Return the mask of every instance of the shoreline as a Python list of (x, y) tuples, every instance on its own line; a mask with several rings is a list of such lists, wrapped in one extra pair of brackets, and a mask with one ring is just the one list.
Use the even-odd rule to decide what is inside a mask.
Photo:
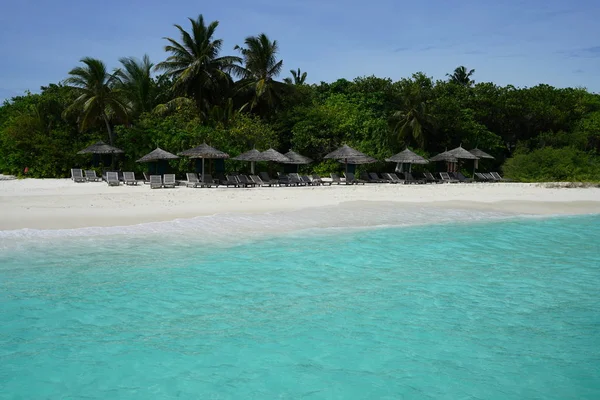
[(492, 184), (486, 183), (430, 185), (393, 185), (377, 184), (354, 186), (271, 188), (253, 188), (249, 189), (221, 188), (206, 189), (179, 187), (175, 189), (151, 189), (146, 185), (141, 184), (136, 187), (109, 187), (104, 183), (75, 183), (67, 179), (22, 180), (0, 181), (0, 231), (10, 231), (24, 229), (46, 230), (126, 226), (222, 214), (237, 215), (290, 212), (322, 207), (337, 207), (346, 203), (362, 203), (377, 207), (378, 204), (392, 204), (399, 210), (406, 207), (471, 210), (485, 212), (495, 212), (515, 214), (548, 215), (600, 214), (600, 188), (548, 188), (535, 184), (505, 183)]

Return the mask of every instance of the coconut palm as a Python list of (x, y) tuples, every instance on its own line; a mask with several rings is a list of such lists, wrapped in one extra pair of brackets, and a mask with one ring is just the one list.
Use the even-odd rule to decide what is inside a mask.
[(231, 79), (228, 73), (236, 64), (242, 61), (239, 57), (229, 56), (218, 57), (223, 43), (221, 39), (214, 39), (215, 31), (218, 25), (218, 20), (206, 25), (201, 14), (195, 19), (189, 18), (191, 25), (190, 33), (175, 23), (181, 37), (181, 43), (171, 38), (165, 38), (170, 44), (164, 48), (170, 55), (166, 60), (156, 65), (155, 69), (165, 71), (167, 76), (173, 78), (173, 90), (176, 94), (190, 97), (194, 99), (199, 110), (205, 114), (212, 104), (218, 101), (220, 89), (223, 85), (231, 85)]
[(110, 144), (114, 144), (114, 133), (111, 126), (111, 119), (117, 118), (122, 122), (127, 122), (129, 111), (126, 102), (122, 99), (122, 94), (118, 88), (120, 71), (116, 70), (112, 74), (107, 71), (105, 64), (100, 60), (88, 57), (80, 60), (85, 65), (72, 69), (69, 73), (70, 77), (65, 80), (66, 84), (74, 88), (79, 95), (65, 111), (67, 113), (72, 110), (78, 110), (81, 114), (79, 120), (80, 129), (84, 130), (91, 126), (99, 121), (103, 121), (106, 127)]
[(475, 71), (474, 69), (469, 70), (464, 66), (458, 66), (452, 74), (445, 74), (450, 78), (449, 81), (463, 86), (467, 87), (471, 86), (474, 82), (471, 78)]
[(241, 78), (240, 88), (251, 91), (250, 110), (256, 107), (259, 103), (263, 103), (270, 107), (274, 106), (279, 100), (279, 93), (283, 83), (274, 80), (280, 73), (283, 66), (283, 60), (277, 60), (278, 44), (276, 40), (272, 41), (268, 38), (266, 34), (262, 33), (257, 36), (250, 36), (246, 38), (244, 42), (246, 47), (242, 47), (236, 45), (234, 49), (239, 51), (243, 59), (243, 65), (235, 71)]
[(120, 80), (120, 85), (123, 90), (125, 96), (129, 102), (129, 105), (133, 115), (137, 115), (149, 111), (153, 108), (156, 95), (155, 90), (155, 83), (152, 78), (151, 73), (153, 65), (149, 59), (148, 55), (144, 55), (141, 61), (133, 57), (122, 58), (119, 60), (123, 67), (119, 72), (118, 76)]
[(284, 78), (284, 82), (288, 84), (299, 85), (304, 85), (306, 80), (307, 74), (306, 72), (301, 72), (300, 68), (298, 68), (296, 72), (296, 70), (290, 70), (291, 75), (292, 73), (292, 78)]
[(426, 98), (420, 85), (414, 84), (405, 91), (399, 110), (392, 114), (392, 119), (395, 123), (394, 132), (398, 139), (402, 140), (406, 143), (413, 142), (422, 148), (427, 144), (427, 134), (433, 127), (433, 118), (430, 112), (429, 102)]

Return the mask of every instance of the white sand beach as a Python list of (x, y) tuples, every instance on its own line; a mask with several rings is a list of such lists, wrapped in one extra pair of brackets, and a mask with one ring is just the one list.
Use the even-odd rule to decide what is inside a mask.
[(356, 186), (334, 185), (330, 187), (285, 187), (240, 189), (223, 187), (207, 189), (180, 186), (174, 189), (152, 189), (147, 185), (108, 187), (104, 182), (88, 183), (75, 183), (68, 179), (24, 179), (0, 181), (0, 230), (11, 230), (27, 228), (38, 229), (60, 229), (102, 226), (122, 226), (225, 213), (256, 213), (293, 210), (324, 206), (333, 206), (346, 202), (367, 201), (442, 207), (496, 211), (529, 214), (575, 214), (600, 213), (600, 188), (552, 188), (537, 184), (503, 183), (443, 184), (411, 185), (369, 184)]

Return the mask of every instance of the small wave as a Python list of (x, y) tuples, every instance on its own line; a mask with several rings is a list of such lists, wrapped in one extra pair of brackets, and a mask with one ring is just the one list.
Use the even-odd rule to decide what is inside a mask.
[(158, 233), (162, 236), (192, 235), (205, 237), (213, 241), (225, 241), (234, 238), (255, 238), (297, 231), (310, 230), (332, 231), (354, 229), (393, 227), (401, 227), (436, 223), (472, 222), (503, 219), (514, 216), (514, 214), (464, 209), (456, 209), (399, 205), (395, 203), (363, 202), (351, 202), (337, 206), (317, 207), (298, 210), (255, 214), (219, 214), (161, 222), (144, 223), (130, 226), (96, 227), (50, 230), (27, 229), (0, 231), (0, 247), (10, 246), (17, 242), (28, 242), (33, 239), (38, 240), (64, 238), (76, 238), (153, 235)]

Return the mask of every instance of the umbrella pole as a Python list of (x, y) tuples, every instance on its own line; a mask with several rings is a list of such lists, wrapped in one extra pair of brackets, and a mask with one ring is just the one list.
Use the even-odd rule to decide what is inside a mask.
[(251, 161), (251, 173), (254, 174), (255, 172), (255, 162), (253, 161)]
[(202, 174), (201, 181), (204, 182), (204, 176), (205, 172), (204, 167), (205, 169), (205, 164), (204, 162), (205, 160), (203, 156), (202, 158)]
[(345, 158), (345, 173), (346, 177), (348, 173), (348, 167), (347, 158)]

